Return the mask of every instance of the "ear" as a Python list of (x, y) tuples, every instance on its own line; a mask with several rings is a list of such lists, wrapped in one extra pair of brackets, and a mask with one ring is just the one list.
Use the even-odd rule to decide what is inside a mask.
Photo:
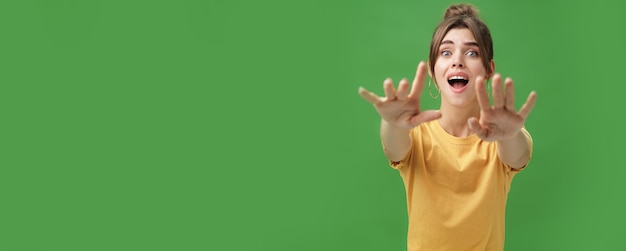
[(427, 64), (428, 74), (431, 79), (433, 78), (433, 73), (431, 72), (431, 68), (430, 61), (427, 61)]
[(486, 79), (488, 80), (489, 79), (495, 74), (495, 69), (496, 69), (495, 65), (495, 61), (492, 59), (490, 62), (491, 73), (488, 75)]

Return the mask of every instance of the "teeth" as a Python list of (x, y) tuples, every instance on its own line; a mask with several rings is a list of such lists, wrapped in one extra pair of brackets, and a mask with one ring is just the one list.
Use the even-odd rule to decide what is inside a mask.
[(453, 76), (448, 79), (450, 80), (467, 80), (467, 79), (461, 76)]

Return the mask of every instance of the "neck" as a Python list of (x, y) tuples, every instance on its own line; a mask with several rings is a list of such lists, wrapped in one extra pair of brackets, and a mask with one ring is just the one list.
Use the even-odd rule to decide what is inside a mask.
[(442, 116), (439, 122), (443, 129), (451, 135), (458, 137), (467, 137), (473, 134), (469, 127), (468, 122), (469, 118), (473, 117), (480, 118), (480, 108), (477, 103), (474, 105), (458, 106), (454, 106), (448, 103), (442, 101), (440, 110), (442, 114)]

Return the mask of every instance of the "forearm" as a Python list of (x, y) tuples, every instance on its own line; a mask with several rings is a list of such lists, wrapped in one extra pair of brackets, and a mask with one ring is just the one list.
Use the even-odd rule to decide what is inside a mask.
[(399, 161), (403, 159), (411, 148), (411, 138), (409, 133), (410, 129), (403, 128), (392, 125), (385, 121), (381, 119), (381, 139), (384, 153), (389, 160), (394, 161)]
[(503, 162), (507, 165), (513, 168), (521, 168), (525, 166), (528, 162), (530, 158), (531, 154), (531, 147), (529, 143), (526, 135), (521, 129), (517, 135), (509, 139), (496, 141), (498, 153), (498, 155)]

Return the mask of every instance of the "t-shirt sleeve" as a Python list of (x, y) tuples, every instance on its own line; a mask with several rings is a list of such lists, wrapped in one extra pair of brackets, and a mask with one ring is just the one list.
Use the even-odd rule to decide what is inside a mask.
[(508, 166), (507, 167), (510, 171), (516, 173), (520, 172), (527, 167), (529, 163), (532, 158), (533, 146), (533, 141), (531, 136), (529, 132), (524, 128), (522, 128), (522, 131), (526, 138), (528, 145), (529, 145), (530, 155), (528, 160), (524, 166), (520, 168), (512, 168)]
[(411, 142), (411, 146), (409, 150), (403, 159), (399, 161), (393, 161), (389, 160), (389, 164), (391, 168), (399, 170), (404, 168), (409, 165), (414, 154), (415, 143), (413, 139), (415, 138), (415, 128), (414, 128), (410, 130)]

